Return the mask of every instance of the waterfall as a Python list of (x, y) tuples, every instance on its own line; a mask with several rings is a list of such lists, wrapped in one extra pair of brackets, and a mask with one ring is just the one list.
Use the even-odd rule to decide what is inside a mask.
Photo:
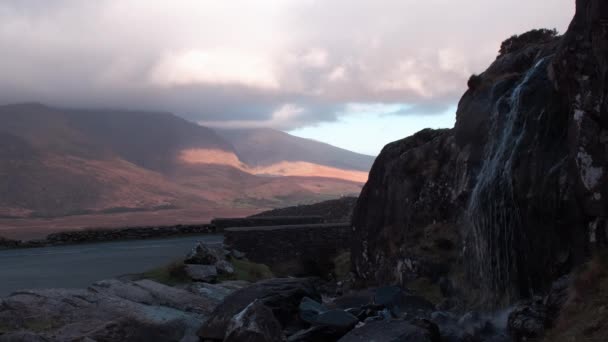
[(526, 128), (526, 120), (522, 103), (525, 92), (531, 80), (541, 72), (545, 72), (549, 57), (545, 57), (536, 63), (515, 86), (512, 91), (505, 94), (497, 101), (490, 118), (491, 129), (485, 151), (484, 161), (471, 195), (466, 214), (467, 223), (469, 228), (465, 248), (468, 265), (469, 275), (482, 286), (484, 293), (494, 299), (503, 295), (510, 296), (509, 289), (517, 276), (516, 253), (514, 243), (515, 234), (521, 234), (521, 215), (513, 192), (513, 164), (519, 151)]

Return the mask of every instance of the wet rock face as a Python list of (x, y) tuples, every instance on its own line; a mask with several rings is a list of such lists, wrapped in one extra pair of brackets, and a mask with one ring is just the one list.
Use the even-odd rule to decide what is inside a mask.
[(441, 260), (432, 260), (441, 253), (428, 253), (429, 258), (421, 258), (420, 241), (425, 238), (425, 230), (438, 228), (442, 235), (429, 236), (446, 239), (453, 235), (452, 225), (455, 214), (453, 210), (458, 207), (454, 203), (459, 202), (460, 190), (453, 187), (467, 170), (459, 169), (458, 159), (460, 154), (456, 147), (452, 132), (448, 130), (424, 130), (411, 137), (387, 145), (377, 159), (371, 171), (369, 180), (363, 190), (356, 208), (353, 220), (354, 243), (352, 247), (353, 264), (356, 272), (360, 279), (367, 284), (387, 284), (396, 280), (402, 283), (420, 274), (435, 276), (436, 270), (442, 264)]
[[(564, 37), (529, 42), (501, 56), (483, 73), (475, 78), (459, 103), (456, 126), (450, 130), (422, 131), (413, 136), (386, 146), (376, 161), (358, 202), (353, 219), (354, 234), (352, 259), (356, 274), (362, 284), (404, 283), (421, 275), (435, 280), (461, 271), (459, 264), (466, 272), (469, 286), (474, 285), (477, 292), (486, 293), (488, 302), (511, 301), (547, 290), (552, 281), (582, 260), (591, 248), (608, 244), (608, 189), (606, 164), (608, 156), (608, 4), (599, 0), (578, 0), (576, 16)], [(439, 250), (433, 241), (442, 238), (453, 244), (453, 250)]]

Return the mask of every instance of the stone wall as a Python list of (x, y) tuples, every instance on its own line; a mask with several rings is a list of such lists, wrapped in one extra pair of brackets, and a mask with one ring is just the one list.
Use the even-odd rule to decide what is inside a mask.
[(333, 268), (333, 257), (349, 249), (351, 228), (349, 223), (338, 223), (336, 224), (315, 224), (284, 226), (228, 228), (224, 230), (225, 244), (231, 248), (245, 253), (247, 258), (252, 261), (268, 265), (276, 275), (317, 275), (326, 276)]
[(227, 228), (235, 227), (273, 226), (295, 225), (306, 224), (319, 224), (325, 222), (323, 217), (319, 216), (263, 216), (265, 217), (255, 216), (257, 217), (233, 218), (216, 218), (211, 221), (211, 225), (218, 231), (221, 231)]
[(15, 248), (26, 248), (41, 247), (70, 244), (88, 243), (112, 241), (123, 240), (135, 240), (157, 238), (162, 238), (175, 236), (205, 234), (214, 233), (214, 227), (208, 224), (198, 224), (196, 225), (154, 226), (118, 228), (116, 229), (91, 229), (56, 233), (48, 235), (45, 239), (24, 241), (4, 239), (0, 237), (0, 249)]

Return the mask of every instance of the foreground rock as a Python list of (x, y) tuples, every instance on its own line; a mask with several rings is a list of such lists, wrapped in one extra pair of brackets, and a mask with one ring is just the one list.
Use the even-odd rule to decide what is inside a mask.
[(253, 303), (249, 304), (246, 308), (231, 319), (228, 325), (225, 336), (224, 342), (279, 342), (284, 340), (282, 329), (280, 324), (275, 317), (272, 311), (259, 300), (255, 300)]
[(123, 282), (113, 280), (96, 283), (89, 289), (67, 289), (22, 291), (0, 300), (0, 320), (3, 333), (0, 337), (0, 341), (43, 341), (47, 340), (54, 341), (90, 340), (107, 341), (197, 341), (196, 331), (207, 317), (215, 305), (213, 300), (194, 295), (188, 291), (173, 288), (149, 281)]
[(217, 279), (218, 273), (217, 268), (213, 265), (195, 265), (185, 264), (185, 270), (186, 274), (194, 281), (207, 282), (213, 282)]
[(272, 311), (275, 316), (284, 329), (291, 322), (298, 320), (298, 307), (303, 297), (309, 297), (320, 302), (320, 295), (317, 291), (314, 279), (304, 279), (280, 278), (259, 282), (246, 288), (237, 291), (225, 298), (223, 302), (211, 313), (208, 321), (203, 325), (198, 334), (203, 339), (218, 340), (222, 340), (225, 336), (227, 328), (234, 316), (238, 314), (257, 299)]
[(339, 340), (341, 342), (367, 342), (372, 341), (395, 342), (440, 342), (441, 340), (437, 334), (427, 328), (412, 324), (405, 321), (391, 320), (369, 323), (361, 328), (355, 329)]

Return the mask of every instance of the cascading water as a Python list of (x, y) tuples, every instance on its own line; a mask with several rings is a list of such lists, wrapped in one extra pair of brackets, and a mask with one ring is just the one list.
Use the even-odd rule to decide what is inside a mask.
[(506, 296), (507, 301), (512, 294), (509, 290), (517, 275), (516, 253), (514, 243), (516, 234), (521, 234), (521, 214), (513, 191), (513, 171), (515, 158), (521, 148), (521, 143), (525, 133), (526, 119), (522, 107), (522, 102), (529, 84), (540, 73), (545, 72), (549, 57), (545, 57), (536, 63), (510, 93), (505, 94), (497, 101), (491, 117), (491, 130), (486, 147), (484, 162), (471, 195), (466, 215), (469, 227), (465, 250), (468, 263), (469, 275), (482, 286), (484, 294), (492, 299)]

